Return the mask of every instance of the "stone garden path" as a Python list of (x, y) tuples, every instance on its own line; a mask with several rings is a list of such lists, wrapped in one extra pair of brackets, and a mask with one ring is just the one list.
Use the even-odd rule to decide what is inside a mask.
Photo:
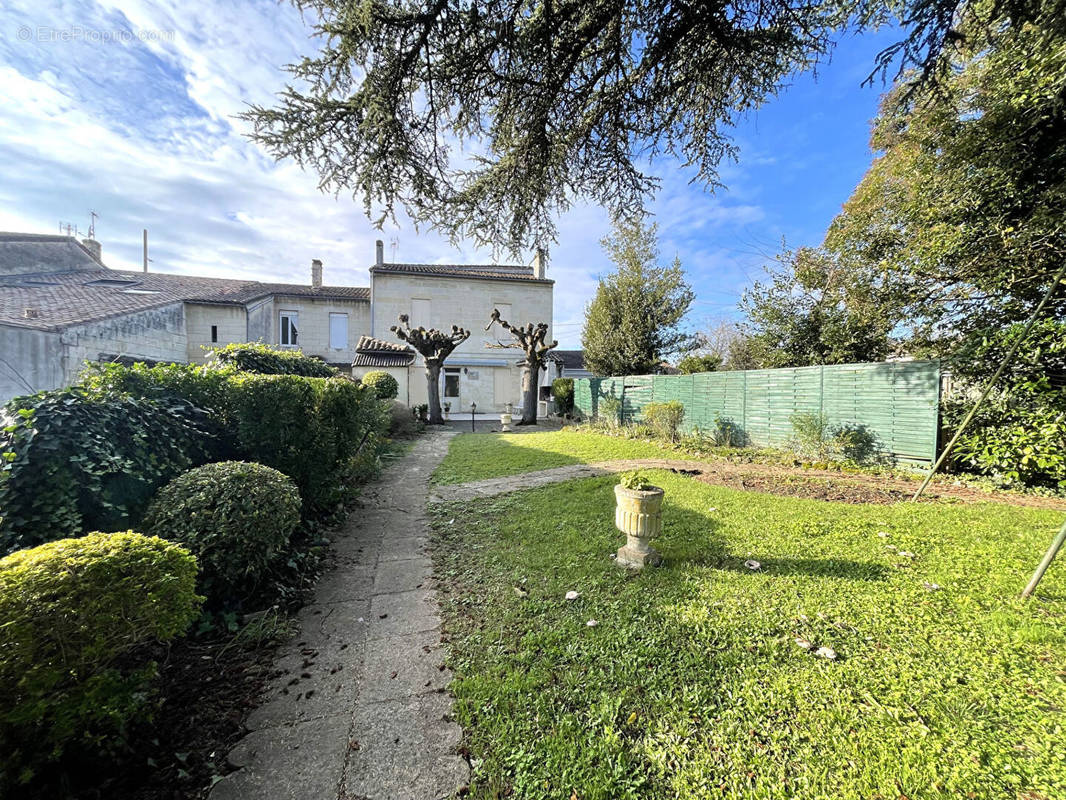
[(608, 461), (584, 464), (575, 464), (523, 473), (516, 475), (485, 479), (462, 484), (434, 486), (430, 496), (430, 502), (465, 501), (528, 489), (575, 479), (594, 477), (637, 469), (672, 469), (680, 471), (708, 469), (708, 465), (690, 461), (659, 459), (637, 459)]
[(451, 699), (445, 690), (451, 675), (443, 666), (431, 561), (425, 553), (429, 532), (425, 508), (430, 474), (444, 456), (452, 433), (434, 433), (419, 437), (412, 451), (387, 468), (382, 478), (364, 491), (365, 509), (357, 510), (333, 541), (338, 563), (318, 584), (314, 602), (299, 613), (300, 631), (276, 662), (277, 674), (262, 704), (247, 719), (248, 733), (231, 752), (228, 760), (239, 769), (216, 783), (209, 800), (432, 800), (450, 797), (469, 780), (469, 765), (456, 752), (462, 730), (450, 719)]

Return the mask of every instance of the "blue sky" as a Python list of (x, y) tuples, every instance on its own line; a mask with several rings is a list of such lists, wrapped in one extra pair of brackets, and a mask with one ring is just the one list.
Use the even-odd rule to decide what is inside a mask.
[[(139, 269), (142, 227), (150, 230), (153, 270), (306, 282), (312, 257), (324, 260), (327, 283), (366, 285), (375, 238), (385, 239), (387, 256), (402, 261), (483, 262), (493, 254), (456, 248), (402, 220), (395, 229), (377, 232), (350, 198), (321, 195), (315, 178), (289, 163), (278, 164), (244, 137), (247, 125), (233, 118), (249, 102), (265, 103), (286, 83), (282, 66), (315, 49), (306, 25), (290, 5), (258, 0), (197, 3), (195, 12), (174, 0), (81, 0), (77, 2), (8, 0), (0, 9), (0, 230), (55, 232), (61, 219), (87, 229), (89, 208), (101, 214), (96, 229), (110, 267)], [(883, 86), (860, 87), (877, 54), (893, 37), (887, 32), (845, 39), (817, 75), (801, 75), (773, 101), (741, 120), (735, 131), (740, 159), (721, 168), (727, 188), (712, 195), (688, 183), (689, 175), (670, 162), (655, 165), (664, 185), (652, 207), (658, 221), (664, 260), (678, 254), (697, 293), (691, 325), (736, 315), (736, 301), (786, 238), (790, 246), (815, 244), (869, 164), (868, 131)], [(556, 280), (555, 328), (562, 347), (578, 347), (583, 308), (595, 290), (596, 277), (610, 269), (598, 244), (609, 225), (602, 209), (579, 204), (559, 221), (560, 234), (548, 275)]]

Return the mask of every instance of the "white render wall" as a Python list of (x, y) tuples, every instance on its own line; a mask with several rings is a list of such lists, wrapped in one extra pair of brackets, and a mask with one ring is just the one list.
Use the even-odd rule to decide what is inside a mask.
[[(453, 324), (471, 330), (471, 337), (453, 352), (444, 367), (460, 368), (460, 398), (450, 400), (453, 413), (468, 413), (473, 401), (481, 412), (501, 411), (507, 402), (517, 405), (521, 398), (521, 369), (513, 365), (523, 356), (520, 350), (489, 347), (498, 340), (506, 342), (510, 336), (498, 326), (486, 333), (485, 328), (495, 307), (510, 306), (510, 315), (503, 315), (513, 325), (544, 322), (549, 325), (548, 342), (552, 337), (553, 284), (541, 283), (372, 273), (373, 336), (386, 341), (399, 341), (389, 329), (401, 314), (409, 314), (411, 327), (421, 326), (449, 330)], [(427, 390), (421, 357), (417, 356), (409, 371), (410, 405), (426, 403)], [(418, 312), (426, 307), (428, 299), (429, 319), (418, 319)], [(548, 381), (547, 373), (542, 372), (540, 382)], [(445, 403), (442, 372), (441, 399)]]
[[(224, 346), (230, 343), (247, 341), (247, 312), (243, 306), (228, 306), (224, 305), (187, 303), (185, 307), (187, 332), (187, 348), (186, 359), (191, 363), (203, 363), (207, 358), (210, 349)], [(214, 344), (211, 340), (211, 326), (217, 326), (218, 340)]]
[[(297, 311), (299, 315), (298, 324), (298, 347), (307, 354), (320, 357), (331, 363), (342, 363), (350, 365), (356, 355), (355, 348), (360, 336), (370, 334), (370, 305), (367, 301), (300, 298), (276, 296), (273, 305), (274, 312), (272, 323), (270, 344), (279, 346), (280, 316), (281, 311)], [(339, 349), (331, 349), (329, 338), (329, 317), (330, 313), (344, 313), (348, 315), (348, 334), (346, 347)]]
[(63, 353), (63, 380), (59, 387), (74, 382), (83, 369), (86, 361), (98, 361), (104, 355), (165, 362), (181, 362), (187, 358), (187, 342), (183, 303), (179, 303), (63, 329), (60, 335)]

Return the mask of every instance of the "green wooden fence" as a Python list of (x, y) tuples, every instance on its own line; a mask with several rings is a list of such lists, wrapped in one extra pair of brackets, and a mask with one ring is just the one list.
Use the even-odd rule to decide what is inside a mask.
[(738, 441), (760, 446), (782, 446), (793, 436), (791, 417), (798, 412), (824, 413), (830, 424), (861, 424), (876, 435), (882, 447), (900, 461), (927, 465), (936, 458), (939, 405), (940, 374), (939, 361), (909, 361), (707, 373), (670, 376), (629, 376), (575, 380), (575, 407), (586, 417), (597, 418), (603, 398), (614, 397), (621, 401), (621, 412), (624, 422), (640, 421), (645, 403), (679, 400), (686, 410), (683, 427), (687, 430), (724, 428), (732, 432)]

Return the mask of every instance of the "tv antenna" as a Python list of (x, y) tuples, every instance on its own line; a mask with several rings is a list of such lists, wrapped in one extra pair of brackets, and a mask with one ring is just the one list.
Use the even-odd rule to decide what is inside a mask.
[(394, 236), (390, 240), (390, 245), (392, 253), (392, 262), (395, 263), (396, 261), (396, 253), (399, 245), (398, 238)]
[(98, 213), (90, 209), (90, 224), (88, 232), (88, 238), (94, 241), (95, 237), (95, 222), (99, 217)]
[(76, 237), (80, 235), (77, 225), (69, 222), (59, 221), (59, 231), (62, 235), (64, 233), (68, 236), (72, 236)]

